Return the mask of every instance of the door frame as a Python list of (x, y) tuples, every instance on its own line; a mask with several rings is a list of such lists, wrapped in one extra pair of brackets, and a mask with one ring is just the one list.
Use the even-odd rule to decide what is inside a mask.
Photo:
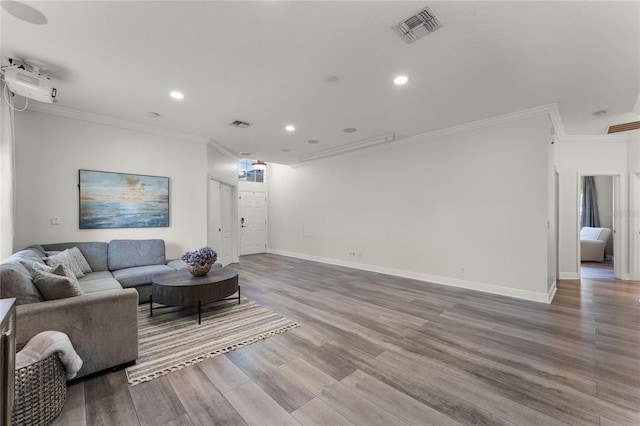
[(581, 279), (580, 216), (580, 195), (583, 189), (581, 185), (582, 178), (586, 176), (612, 176), (612, 181), (613, 209), (612, 216), (613, 226), (611, 238), (613, 238), (614, 256), (613, 267), (614, 265), (614, 278), (619, 279), (629, 279), (627, 260), (628, 258), (628, 252), (626, 243), (628, 232), (628, 226), (620, 215), (627, 202), (625, 181), (621, 178), (626, 174), (621, 172), (605, 173), (590, 173), (580, 171), (577, 176), (577, 216), (576, 223), (577, 271), (578, 279)]
[(236, 219), (237, 217), (238, 241), (238, 257), (242, 256), (242, 235), (241, 228), (242, 204), (240, 198), (243, 192), (251, 192), (255, 194), (263, 194), (265, 198), (265, 220), (266, 220), (264, 232), (265, 238), (265, 248), (263, 253), (268, 253), (268, 202), (267, 191), (248, 189), (239, 189), (236, 198), (238, 207)]

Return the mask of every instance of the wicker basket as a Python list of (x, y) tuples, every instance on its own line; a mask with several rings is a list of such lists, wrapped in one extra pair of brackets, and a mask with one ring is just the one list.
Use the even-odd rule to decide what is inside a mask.
[(49, 425), (61, 411), (66, 401), (66, 376), (64, 367), (56, 352), (48, 357), (31, 365), (15, 370), (15, 397), (12, 421), (13, 426), (21, 425), (30, 426)]

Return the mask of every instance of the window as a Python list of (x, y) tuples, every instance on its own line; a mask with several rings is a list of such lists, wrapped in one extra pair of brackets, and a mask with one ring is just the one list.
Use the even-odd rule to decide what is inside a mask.
[(264, 183), (264, 171), (253, 170), (253, 164), (256, 160), (252, 159), (244, 158), (238, 162), (238, 181)]

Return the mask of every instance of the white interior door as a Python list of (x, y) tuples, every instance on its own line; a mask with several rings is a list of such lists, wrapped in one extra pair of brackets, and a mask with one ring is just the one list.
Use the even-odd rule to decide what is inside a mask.
[(262, 192), (244, 191), (240, 191), (240, 230), (241, 247), (240, 254), (243, 255), (261, 253), (266, 252), (266, 227), (267, 216), (266, 193)]
[(233, 250), (233, 222), (232, 187), (211, 179), (209, 187), (210, 196), (209, 217), (209, 225), (208, 244), (215, 250), (218, 255), (218, 260), (224, 267), (233, 262), (232, 256)]
[(221, 208), (220, 201), (220, 183), (211, 179), (209, 182), (209, 193), (208, 234), (208, 246), (214, 249), (214, 251), (218, 252), (221, 245), (220, 233), (221, 223), (221, 218), (220, 214)]
[(220, 202), (221, 210), (220, 215), (221, 219), (220, 236), (221, 243), (219, 252), (218, 253), (218, 259), (224, 267), (228, 265), (232, 262), (233, 242), (233, 209), (232, 202), (233, 198), (232, 193), (232, 188), (230, 185), (220, 184)]

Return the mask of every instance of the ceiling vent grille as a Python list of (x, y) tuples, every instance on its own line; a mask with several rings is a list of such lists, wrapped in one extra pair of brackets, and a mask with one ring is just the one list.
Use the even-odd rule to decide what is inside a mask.
[(393, 27), (396, 31), (407, 43), (411, 43), (424, 36), (437, 30), (442, 27), (441, 23), (427, 6), (413, 15), (405, 19)]
[(232, 126), (239, 128), (247, 128), (251, 126), (251, 123), (245, 122), (238, 120), (236, 120), (231, 123), (228, 123)]
[(637, 122), (632, 122), (615, 125), (610, 126), (608, 129), (608, 134), (615, 133), (640, 129), (640, 121), (635, 121)]

